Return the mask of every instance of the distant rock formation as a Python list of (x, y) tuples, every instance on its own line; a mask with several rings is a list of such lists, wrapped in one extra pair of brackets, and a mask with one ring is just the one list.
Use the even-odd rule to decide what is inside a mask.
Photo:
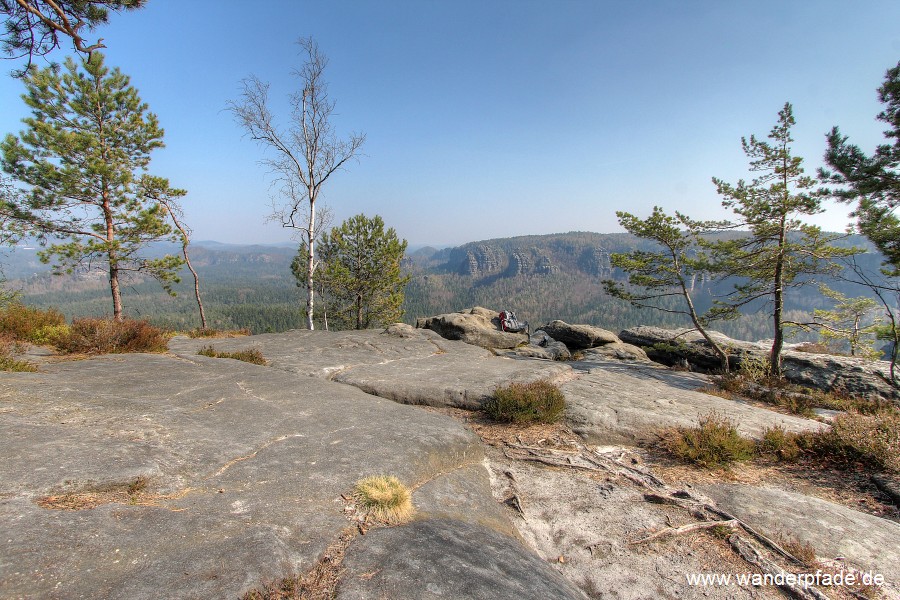
[(504, 253), (500, 250), (488, 245), (479, 245), (473, 250), (466, 251), (466, 260), (461, 266), (460, 273), (464, 275), (475, 276), (480, 276), (493, 274), (502, 271), (504, 263)]

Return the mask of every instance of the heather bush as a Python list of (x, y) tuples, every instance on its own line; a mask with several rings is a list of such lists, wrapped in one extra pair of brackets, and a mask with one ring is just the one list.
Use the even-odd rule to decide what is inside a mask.
[(551, 423), (557, 421), (562, 415), (565, 408), (565, 401), (564, 396), (558, 387), (546, 381), (537, 381), (525, 384), (515, 383), (496, 389), (492, 398), (485, 402), (483, 409), (492, 420), (503, 422), (510, 422), (520, 424), (537, 422), (542, 423)]
[(59, 337), (56, 343), (58, 349), (64, 352), (93, 354), (139, 352), (167, 352), (168, 336), (164, 330), (155, 327), (143, 320), (131, 320), (119, 321), (101, 318), (84, 318), (74, 320), (67, 334)]
[(707, 468), (726, 467), (735, 462), (752, 459), (756, 450), (754, 442), (742, 437), (737, 430), (734, 422), (722, 415), (713, 412), (700, 417), (697, 427), (679, 427), (670, 429), (663, 432), (660, 444), (665, 451), (678, 458)]

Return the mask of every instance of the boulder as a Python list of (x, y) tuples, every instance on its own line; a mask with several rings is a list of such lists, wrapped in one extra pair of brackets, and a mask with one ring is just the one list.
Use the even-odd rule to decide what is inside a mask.
[(571, 350), (581, 350), (613, 343), (618, 343), (622, 341), (614, 333), (595, 326), (579, 324), (572, 325), (560, 320), (555, 320), (540, 328), (552, 338), (563, 343)]
[[(786, 349), (781, 357), (784, 376), (790, 382), (826, 391), (841, 391), (860, 396), (879, 396), (886, 399), (900, 399), (900, 392), (889, 384), (889, 363), (885, 361), (871, 361), (859, 358), (802, 352)], [(680, 329), (672, 330), (655, 327), (641, 326), (623, 330), (618, 336), (624, 341), (644, 348), (652, 359), (669, 365), (687, 361), (693, 366), (707, 371), (720, 369), (720, 361), (707, 342), (695, 331)], [(749, 358), (761, 361), (767, 360), (771, 348), (767, 345), (732, 339), (718, 332), (710, 332), (719, 343), (728, 350), (731, 368), (740, 368), (741, 363)]]
[(649, 362), (650, 359), (642, 348), (622, 342), (618, 342), (592, 348), (584, 351), (585, 356), (601, 356), (620, 360), (633, 361), (642, 361)]
[(528, 343), (528, 334), (504, 332), (500, 329), (498, 312), (480, 307), (475, 307), (458, 312), (417, 319), (416, 328), (433, 330), (448, 340), (459, 340), (484, 348), (510, 349)]

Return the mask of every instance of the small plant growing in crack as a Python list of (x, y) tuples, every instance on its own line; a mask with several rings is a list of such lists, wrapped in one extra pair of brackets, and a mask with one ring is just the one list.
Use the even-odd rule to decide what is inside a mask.
[(264, 366), (268, 363), (259, 349), (255, 348), (232, 352), (217, 351), (210, 344), (200, 349), (197, 354), (204, 356), (216, 358), (227, 358), (239, 360), (250, 363)]
[(390, 525), (395, 525), (408, 521), (414, 512), (414, 508), (411, 501), (411, 491), (394, 476), (378, 475), (367, 477), (359, 481), (355, 486), (354, 497), (359, 505), (376, 519)]

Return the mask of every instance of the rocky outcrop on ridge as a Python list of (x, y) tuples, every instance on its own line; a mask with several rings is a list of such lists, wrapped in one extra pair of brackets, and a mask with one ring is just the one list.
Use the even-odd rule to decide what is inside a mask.
[(436, 332), (446, 339), (463, 341), (484, 348), (509, 349), (528, 343), (528, 334), (505, 332), (500, 329), (498, 312), (481, 307), (475, 307), (458, 312), (417, 319), (416, 328), (429, 329)]
[[(826, 391), (842, 391), (855, 395), (868, 396), (875, 395), (888, 399), (900, 399), (900, 393), (889, 384), (889, 364), (885, 361), (870, 361), (858, 358), (809, 353), (786, 350), (783, 354), (783, 365), (784, 377), (790, 382)], [(708, 344), (697, 332), (683, 329), (671, 330), (655, 327), (641, 326), (624, 330), (618, 335), (623, 341), (643, 347), (651, 358), (665, 364), (674, 364), (685, 360), (701, 370), (717, 370), (720, 366), (720, 361)], [(760, 361), (767, 359), (771, 347), (760, 344), (731, 339), (718, 332), (711, 332), (720, 344), (726, 348), (733, 368), (740, 368), (741, 362), (750, 358)]]

